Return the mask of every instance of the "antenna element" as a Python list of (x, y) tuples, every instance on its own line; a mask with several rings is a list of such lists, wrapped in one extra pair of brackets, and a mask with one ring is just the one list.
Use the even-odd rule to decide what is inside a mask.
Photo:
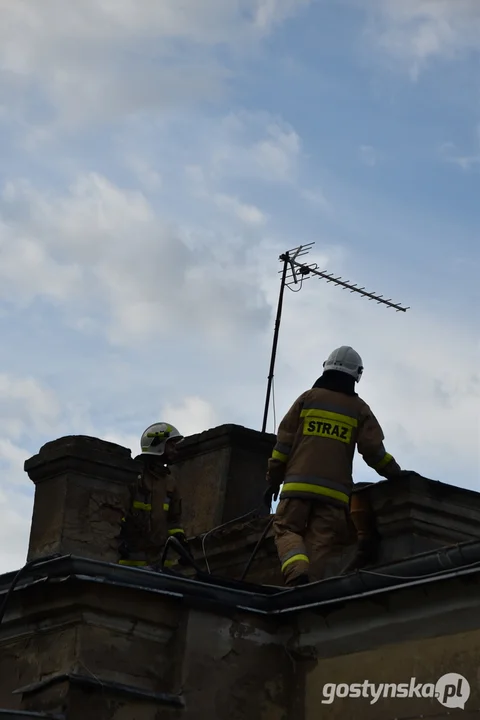
[(309, 264), (301, 263), (297, 259), (308, 254), (314, 244), (313, 242), (297, 247), (282, 254), (279, 258), (283, 263), (283, 267), (279, 272), (282, 276), (276, 316), (272, 349), (262, 427), (262, 432), (266, 432), (269, 405), (275, 365), (285, 286), (292, 290), (293, 285), (300, 285), (294, 292), (301, 290), (304, 281), (314, 275), (319, 277), (344, 289), (348, 289), (352, 293), (357, 293), (369, 300), (373, 300), (390, 308), (394, 308), (398, 312), (406, 312), (409, 308), (393, 302), (376, 293), (367, 292), (364, 287), (359, 288), (357, 285), (344, 280), (340, 276), (334, 278), (334, 274), (319, 270), (316, 263)]

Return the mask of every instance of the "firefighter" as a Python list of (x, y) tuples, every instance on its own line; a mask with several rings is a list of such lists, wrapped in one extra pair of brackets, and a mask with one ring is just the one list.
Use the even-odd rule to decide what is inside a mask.
[[(141, 438), (141, 455), (135, 458), (141, 465), (141, 470), (130, 490), (130, 508), (123, 519), (120, 537), (120, 564), (139, 567), (156, 567), (161, 557), (168, 537), (174, 535), (184, 546), (188, 553), (188, 545), (181, 521), (181, 500), (174, 474), (169, 466), (178, 454), (177, 445), (185, 439), (173, 425), (161, 422), (149, 426), (144, 432)], [(166, 565), (171, 566), (173, 561), (166, 561)]]
[(350, 542), (349, 502), (353, 485), (352, 474), (353, 459), (356, 446), (366, 463), (384, 477), (389, 478), (402, 474), (399, 465), (383, 446), (384, 434), (369, 406), (355, 393), (355, 383), (359, 382), (363, 372), (363, 364), (360, 355), (350, 346), (342, 346), (332, 352), (323, 365), (324, 372), (314, 385), (297, 399), (279, 425), (277, 441), (268, 465), (265, 501), (269, 507), (283, 486), (273, 523), (276, 545), (286, 585), (301, 585), (323, 577), (327, 558), (338, 548)]

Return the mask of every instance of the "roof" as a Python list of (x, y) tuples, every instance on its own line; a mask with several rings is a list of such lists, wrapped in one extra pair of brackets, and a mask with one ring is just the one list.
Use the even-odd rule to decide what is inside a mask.
[(68, 555), (39, 561), (32, 567), (27, 565), (23, 571), (9, 573), (0, 577), (0, 597), (3, 601), (0, 618), (13, 593), (34, 585), (60, 579), (74, 579), (89, 584), (97, 583), (132, 588), (176, 599), (190, 606), (197, 606), (221, 613), (239, 610), (265, 616), (280, 617), (308, 609), (323, 608), (363, 597), (393, 592), (402, 588), (442, 581), (454, 577), (479, 574), (480, 570), (480, 541), (476, 540), (446, 547), (424, 553), (391, 564), (328, 579), (296, 588), (266, 586), (226, 579), (200, 572), (192, 579), (167, 570), (161, 573)]

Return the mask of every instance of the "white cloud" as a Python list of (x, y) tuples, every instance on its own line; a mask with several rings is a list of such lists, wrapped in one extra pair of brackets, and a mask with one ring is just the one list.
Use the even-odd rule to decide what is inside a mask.
[(300, 9), (306, 7), (310, 4), (311, 0), (259, 0), (255, 3), (254, 22), (255, 26), (264, 30), (268, 30), (274, 25), (287, 19)]
[(9, 460), (17, 458), (12, 454), (14, 447), (5, 437), (17, 439), (23, 436), (31, 437), (32, 434), (42, 434), (56, 429), (56, 424), (60, 415), (60, 405), (54, 392), (48, 388), (42, 386), (38, 380), (33, 377), (20, 378), (3, 373), (0, 376), (0, 430), (5, 438), (1, 441), (2, 457), (7, 456)]
[(125, 158), (125, 166), (130, 169), (141, 185), (147, 191), (157, 191), (161, 189), (163, 183), (161, 175), (153, 168), (149, 162), (137, 155), (132, 154)]
[(255, 144), (252, 150), (255, 161), (261, 173), (267, 175), (265, 176), (283, 180), (291, 180), (296, 173), (295, 163), (300, 150), (300, 141), (296, 132), (291, 129), (282, 129), (276, 124), (272, 124), (267, 129), (269, 137)]
[(214, 201), (219, 207), (229, 209), (235, 216), (248, 225), (252, 225), (256, 226), (265, 224), (266, 218), (263, 212), (254, 205), (242, 203), (238, 198), (219, 193), (214, 195)]
[[(185, 168), (185, 175), (194, 196), (206, 202), (211, 202), (219, 208), (234, 216), (246, 225), (257, 226), (264, 225), (267, 221), (267, 215), (254, 204), (242, 202), (238, 197), (217, 191), (213, 188), (219, 184), (218, 179), (214, 177), (215, 173), (208, 169), (197, 165), (190, 165)], [(235, 173), (235, 166), (231, 165), (229, 171)]]
[[(40, 291), (53, 301), (62, 300), (76, 289), (81, 279), (81, 271), (75, 263), (68, 266), (61, 265), (47, 253), (45, 247), (38, 243), (31, 231), (35, 232), (34, 228), (16, 226), (22, 211), (23, 198), (32, 195), (28, 184), (19, 184), (7, 183), (0, 198), (0, 250), (2, 257), (0, 272), (2, 283), (0, 294), (9, 299), (14, 298), (21, 303), (29, 303)], [(28, 276), (28, 282), (24, 281)]]
[[(216, 261), (215, 249), (201, 248), (201, 253), (187, 246), (181, 228), (172, 228), (161, 220), (142, 193), (121, 188), (94, 173), (78, 178), (65, 196), (53, 197), (22, 184), (11, 184), (0, 213), (4, 218), (2, 237), (8, 261), (0, 266), (3, 296), (10, 302), (15, 298), (57, 297), (84, 309), (83, 318), (92, 310), (99, 321), (106, 320), (111, 341), (127, 344), (174, 329), (180, 322), (187, 327), (195, 327), (201, 318), (203, 327), (210, 327), (212, 339), (232, 336), (236, 324), (262, 327), (269, 313), (259, 294), (251, 290), (255, 269), (244, 264), (243, 276), (238, 273), (238, 266), (224, 267)], [(262, 214), (251, 206), (236, 204), (235, 211), (251, 224), (258, 224)], [(30, 253), (24, 252), (27, 241)], [(202, 241), (198, 234), (197, 245)]]
[(465, 52), (478, 50), (480, 39), (480, 6), (477, 0), (371, 0), (360, 4), (363, 10), (368, 10), (372, 21), (369, 36), (375, 40), (384, 51), (397, 60), (408, 63), (413, 78), (417, 78), (419, 73), (429, 61), (441, 58), (452, 59)]
[(254, 178), (268, 182), (294, 183), (298, 180), (299, 164), (301, 156), (301, 139), (293, 128), (279, 118), (274, 118), (265, 113), (253, 113), (243, 112), (230, 115), (223, 120), (216, 136), (212, 153), (211, 172), (214, 178)]
[(300, 190), (301, 196), (309, 203), (314, 206), (316, 206), (324, 210), (331, 210), (332, 208), (331, 204), (327, 198), (322, 188), (318, 188), (308, 189), (309, 188)]
[(0, 513), (2, 520), (0, 528), (0, 573), (22, 566), (26, 560), (33, 502), (33, 486), (23, 468), (25, 460), (38, 450), (33, 448), (38, 437), (55, 437), (58, 432), (62, 408), (55, 393), (33, 377), (23, 377), (2, 373), (0, 379)]
[(0, 486), (0, 512), (2, 519), (0, 526), (0, 568), (0, 574), (13, 570), (17, 570), (25, 564), (27, 557), (28, 544), (33, 503), (34, 498), (3, 491), (3, 482)]
[[(72, 43), (73, 39), (102, 43), (126, 42), (133, 38), (177, 37), (191, 41), (212, 44), (224, 41), (230, 41), (256, 23), (266, 27), (284, 19), (302, 7), (308, 5), (308, 0), (242, 0), (226, 4), (216, 0), (206, 0), (201, 7), (193, 0), (178, 0), (174, 3), (151, 3), (147, 0), (86, 0), (79, 6), (69, 9), (59, 0), (45, 0), (40, 7), (34, 0), (20, 0), (13, 6), (6, 0), (1, 0), (0, 11), (5, 39), (10, 40), (3, 48), (4, 64), (20, 72), (32, 66), (38, 58), (40, 49), (46, 52), (47, 40), (54, 40), (60, 44)], [(15, 45), (14, 40), (22, 40), (26, 35), (30, 42), (30, 52), (22, 53), (22, 46)]]
[(173, 2), (152, 2), (148, 0), (84, 0), (73, 8), (59, 0), (18, 0), (14, 3), (2, 0), (0, 4), (0, 80), (11, 112), (20, 107), (26, 112), (28, 106), (18, 89), (23, 86), (27, 93), (32, 86), (50, 104), (58, 121), (73, 127), (92, 120), (103, 121), (122, 115), (188, 104), (204, 98), (215, 99), (228, 79), (228, 71), (215, 59), (215, 48), (221, 45), (232, 46), (239, 50), (260, 39), (276, 25), (307, 4), (308, 0), (240, 0), (233, 2), (206, 0), (200, 4), (194, 0), (177, 0)]
[(30, 455), (29, 451), (13, 443), (10, 439), (2, 438), (0, 441), (0, 462), (3, 467), (2, 473), (4, 476), (2, 483), (5, 487), (16, 485), (30, 487), (31, 484), (28, 477), (23, 471), (23, 466), (25, 461)]
[(171, 403), (167, 404), (163, 409), (163, 414), (166, 422), (172, 423), (180, 432), (186, 436), (202, 432), (218, 425), (218, 416), (213, 405), (208, 401), (200, 397), (194, 396), (185, 398), (177, 404)]

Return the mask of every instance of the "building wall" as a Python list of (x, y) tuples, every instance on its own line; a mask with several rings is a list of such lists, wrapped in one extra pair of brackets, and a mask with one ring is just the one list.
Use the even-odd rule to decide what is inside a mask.
[[(479, 708), (479, 584), (472, 578), (468, 583), (456, 580), (331, 603), (320, 608), (265, 618), (222, 607), (188, 607), (180, 594), (164, 594), (66, 577), (60, 582), (39, 584), (13, 593), (0, 632), (0, 707), (64, 713), (66, 720), (157, 720), (307, 720), (335, 718), (387, 718), (445, 717), (446, 709), (434, 698), (389, 698), (370, 705), (367, 699), (341, 698), (330, 704), (322, 703), (324, 683), (402, 682), (413, 677), (433, 683), (445, 672), (459, 672), (468, 678), (473, 691), (465, 711), (452, 709), (466, 718)], [(36, 487), (29, 557), (38, 557), (52, 551), (117, 562), (117, 540), (128, 484), (139, 470), (125, 448), (82, 436), (64, 438), (46, 445), (25, 466)], [(203, 539), (212, 573), (239, 579), (251, 554), (268, 521), (267, 508), (260, 509), (266, 464), (274, 439), (238, 426), (223, 426), (186, 440), (179, 463), (187, 529), (196, 558), (203, 559)], [(368, 497), (364, 510), (373, 512), (381, 538), (381, 560), (392, 560), (416, 552), (431, 544), (438, 546), (476, 536), (480, 514), (480, 496), (412, 475), (398, 483), (381, 483), (359, 491)], [(246, 579), (256, 583), (281, 584), (278, 560), (270, 531)], [(204, 533), (256, 508), (259, 518), (233, 523), (204, 537)], [(340, 555), (332, 563), (328, 574), (337, 575), (347, 558)]]
[[(313, 670), (307, 673), (305, 684), (305, 711), (304, 720), (338, 720), (351, 719), (386, 720), (390, 718), (442, 718), (458, 714), (462, 717), (480, 717), (480, 694), (478, 690), (480, 662), (480, 629), (466, 633), (461, 633), (427, 639), (419, 639), (387, 645), (362, 652), (322, 660)], [(331, 704), (323, 704), (324, 699), (332, 697), (329, 684), (362, 684), (367, 680), (379, 689), (380, 684), (403, 683), (410, 684), (413, 677), (415, 686), (419, 683), (432, 685), (446, 673), (459, 673), (469, 680), (472, 693), (464, 709), (444, 707), (435, 697), (419, 697), (407, 698), (390, 696), (394, 690), (386, 690), (387, 697), (380, 696), (372, 705), (371, 690), (369, 698), (335, 698)], [(429, 694), (435, 691), (427, 688), (425, 692)], [(323, 691), (325, 686), (329, 689), (325, 695)]]
[(291, 667), (284, 646), (291, 632), (289, 628), (282, 630), (267, 622), (263, 622), (252, 616), (216, 617), (209, 613), (190, 612), (186, 629), (183, 671), (186, 705), (184, 717), (190, 720), (203, 720), (207, 718), (240, 720), (288, 720)]
[[(0, 707), (52, 713), (64, 713), (67, 720), (84, 720), (89, 714), (97, 720), (157, 720), (163, 718), (190, 720), (218, 719), (287, 720), (291, 665), (285, 646), (291, 633), (291, 627), (233, 610), (190, 608), (176, 598), (144, 590), (71, 579), (45, 586), (33, 586), (17, 592), (9, 601), (8, 612), (0, 628)], [(174, 700), (183, 702), (183, 708), (175, 708)], [(119, 684), (128, 690), (118, 692)], [(12, 696), (19, 688), (24, 691)]]
[[(317, 614), (303, 614), (299, 619), (299, 635), (292, 651), (297, 660), (298, 702), (305, 701), (299, 715), (306, 720), (329, 720), (352, 719), (386, 720), (390, 718), (439, 718), (458, 714), (462, 717), (480, 717), (480, 620), (478, 613), (480, 586), (478, 578), (463, 582), (452, 579), (423, 588), (398, 590), (393, 593), (346, 603)], [(469, 682), (471, 693), (464, 710), (444, 706), (434, 697), (391, 697), (392, 690), (372, 704), (371, 697), (337, 697), (330, 703), (321, 702), (332, 696), (331, 684), (341, 685), (362, 684), (366, 681), (373, 684), (408, 683), (415, 677), (415, 683), (434, 684), (446, 673), (459, 673)]]
[[(140, 579), (138, 588), (65, 577), (62, 582), (34, 585), (15, 592), (0, 630), (0, 707), (65, 714), (66, 720), (84, 720), (89, 714), (97, 720), (261, 720), (336, 720), (341, 718), (379, 720), (447, 717), (447, 712), (469, 718), (480, 716), (480, 581), (473, 576), (468, 580), (455, 579), (334, 603), (307, 610), (263, 616), (233, 608), (190, 606), (180, 597), (141, 589), (141, 572), (129, 571)], [(465, 710), (446, 708), (433, 697), (404, 698), (382, 697), (372, 705), (368, 698), (337, 698), (331, 703), (323, 703), (325, 684), (402, 683), (435, 683), (445, 673), (459, 673), (467, 679), (472, 691)]]

